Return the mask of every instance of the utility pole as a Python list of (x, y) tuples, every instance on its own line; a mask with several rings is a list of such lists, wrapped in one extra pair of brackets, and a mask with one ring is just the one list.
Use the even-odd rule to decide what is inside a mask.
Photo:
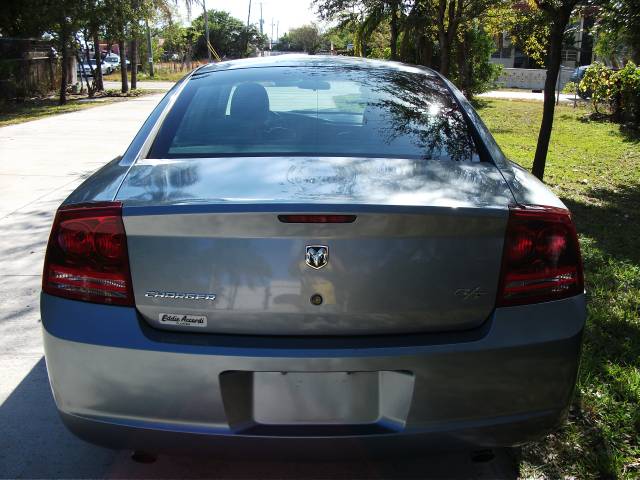
[(276, 32), (276, 44), (279, 44), (279, 20), (277, 21)]
[(211, 51), (209, 47), (209, 32), (208, 15), (206, 7), (206, 0), (202, 0), (202, 4), (204, 13), (205, 31), (205, 47), (207, 51), (207, 57), (209, 62), (213, 61), (212, 60)]
[(273, 49), (274, 31), (274, 20), (272, 16), (271, 29), (271, 38), (270, 47), (271, 51)]
[(150, 78), (154, 78), (154, 68), (153, 59), (152, 42), (150, 28), (148, 22), (149, 21), (145, 19), (145, 24), (147, 31), (147, 40), (148, 58)]
[(260, 6), (260, 30), (261, 36), (263, 33), (263, 26), (264, 22), (263, 17), (262, 5), (263, 5), (261, 1)]
[(250, 24), (251, 6), (251, 0), (249, 0), (248, 11), (247, 21), (246, 28), (246, 35), (245, 52), (248, 52), (249, 46), (249, 35), (250, 37), (249, 28)]

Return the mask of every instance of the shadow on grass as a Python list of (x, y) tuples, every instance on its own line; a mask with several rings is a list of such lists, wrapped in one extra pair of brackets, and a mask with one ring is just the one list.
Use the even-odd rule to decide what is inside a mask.
[(568, 206), (574, 217), (578, 232), (594, 239), (602, 250), (620, 260), (628, 260), (640, 266), (640, 250), (639, 246), (640, 228), (640, 184), (617, 186), (614, 190), (599, 188), (593, 188), (587, 191), (587, 195), (595, 201), (598, 205), (579, 202), (568, 198), (562, 198), (563, 202)]
[(593, 111), (578, 118), (583, 123), (608, 123), (618, 125), (618, 129), (624, 142), (634, 143), (635, 144), (640, 143), (640, 125), (629, 123), (622, 123), (616, 122), (610, 113), (597, 112)]
[[(634, 293), (640, 286), (640, 279), (635, 269), (640, 268), (640, 184), (617, 186), (614, 190), (595, 188), (586, 192), (594, 203), (585, 203), (569, 199), (562, 199), (573, 213), (578, 232), (586, 237), (583, 250), (589, 314), (585, 332), (580, 377), (570, 416), (570, 425), (566, 425), (557, 435), (548, 437), (544, 444), (536, 445), (527, 450), (527, 458), (537, 465), (548, 478), (560, 478), (566, 474), (556, 462), (545, 462), (545, 456), (559, 452), (565, 458), (561, 465), (581, 464), (589, 467), (594, 478), (615, 478), (622, 471), (633, 448), (632, 440), (640, 430), (640, 408), (637, 403), (638, 392), (633, 379), (633, 370), (640, 365), (640, 325), (638, 318), (640, 307)], [(582, 443), (583, 451), (572, 449), (575, 443)]]
[(624, 141), (633, 143), (635, 144), (640, 143), (640, 127), (633, 125), (628, 124), (624, 124), (620, 126), (620, 131), (623, 137)]
[(490, 108), (494, 108), (496, 107), (489, 102), (491, 101), (481, 98), (475, 97), (470, 100), (470, 102), (475, 110), (480, 110)]

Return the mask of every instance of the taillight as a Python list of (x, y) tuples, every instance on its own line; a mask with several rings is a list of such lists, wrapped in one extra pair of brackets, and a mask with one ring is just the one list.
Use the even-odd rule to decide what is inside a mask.
[(564, 298), (582, 293), (584, 289), (582, 264), (577, 235), (568, 210), (553, 207), (533, 206), (511, 207), (503, 251), (502, 268), (497, 300), (497, 306), (508, 306), (542, 302)]
[(57, 212), (52, 229), (46, 253), (42, 289), (47, 294), (90, 302), (130, 306), (134, 305), (128, 258), (126, 236), (122, 219), (122, 206), (120, 202), (104, 202), (100, 203), (62, 207)]

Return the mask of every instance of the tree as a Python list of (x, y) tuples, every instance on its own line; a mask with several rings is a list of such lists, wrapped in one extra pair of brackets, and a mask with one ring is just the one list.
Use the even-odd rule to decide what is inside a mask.
[(59, 20), (57, 13), (50, 2), (38, 0), (4, 0), (0, 12), (0, 36), (4, 37), (23, 38), (39, 38), (44, 33), (52, 30), (52, 26)]
[(629, 59), (638, 65), (640, 62), (640, 0), (601, 0), (597, 2), (599, 13), (595, 26), (595, 31), (597, 35), (596, 52), (601, 56), (607, 59), (616, 67), (622, 67)]
[[(246, 46), (247, 35), (249, 50), (263, 48), (267, 45), (267, 37), (261, 34), (254, 25), (250, 25), (248, 31), (245, 24), (240, 20), (223, 11), (208, 10), (209, 40), (219, 55), (234, 58), (245, 57), (248, 53)], [(190, 34), (197, 39), (193, 54), (201, 58), (207, 57), (207, 48), (204, 40), (205, 34), (204, 13), (193, 20), (190, 29)]]
[[(355, 54), (395, 59), (438, 68), (442, 74), (449, 77), (469, 96), (489, 88), (498, 75), (500, 69), (488, 61), (495, 45), (483, 26), (491, 7), (507, 0), (320, 0), (314, 0), (320, 18), (339, 21), (337, 29), (354, 30)], [(335, 28), (331, 34), (336, 35)]]
[(402, 23), (402, 30), (400, 44), (400, 58), (406, 61), (431, 67), (434, 65), (435, 40), (437, 33), (437, 28), (435, 20), (436, 16), (435, 2), (415, 1)]
[(61, 78), (59, 96), (59, 104), (62, 105), (66, 103), (67, 99), (66, 95), (67, 85), (67, 75), (70, 64), (72, 47), (74, 49), (73, 39), (74, 33), (79, 29), (80, 20), (83, 16), (85, 4), (82, 0), (60, 0), (57, 4), (57, 8), (53, 17), (52, 30), (56, 31), (58, 35), (58, 42), (61, 53), (61, 67), (62, 71)]
[(543, 179), (548, 150), (553, 124), (553, 119), (555, 107), (555, 90), (561, 63), (561, 56), (565, 32), (573, 11), (577, 4), (578, 0), (536, 0), (536, 5), (545, 15), (549, 24), (549, 34), (546, 47), (547, 54), (546, 63), (547, 71), (544, 88), (544, 94), (543, 113), (533, 165), (532, 172), (539, 180)]
[(346, 51), (349, 45), (352, 44), (355, 34), (355, 28), (352, 22), (348, 22), (346, 23), (338, 24), (328, 29), (323, 36), (328, 43), (333, 45), (336, 50)]
[(355, 40), (357, 53), (363, 56), (367, 56), (367, 41), (382, 24), (389, 25), (388, 39), (389, 57), (394, 60), (398, 60), (398, 42), (403, 13), (405, 7), (405, 0), (314, 0), (314, 4), (321, 19), (326, 20), (339, 18), (343, 25), (356, 24), (356, 31)]
[(298, 28), (292, 29), (288, 32), (288, 40), (291, 45), (291, 49), (296, 50), (301, 50), (313, 54), (321, 47), (322, 39), (318, 27), (314, 24), (307, 24), (309, 25), (304, 25)]
[(88, 85), (89, 95), (91, 96), (97, 91), (104, 89), (101, 65), (102, 61), (99, 45), (99, 34), (103, 20), (106, 15), (104, 8), (105, 6), (103, 0), (86, 0), (82, 13), (81, 25), (82, 37), (85, 43), (80, 47), (84, 49), (84, 56), (87, 61), (91, 58), (90, 54), (89, 41), (93, 40), (96, 65), (94, 69), (90, 64), (93, 81), (93, 86)]
[(191, 45), (188, 39), (189, 30), (185, 27), (177, 23), (170, 21), (167, 25), (162, 28), (159, 34), (164, 40), (163, 49), (165, 56), (169, 58), (177, 57), (182, 61), (184, 60), (191, 49)]
[(507, 0), (492, 6), (485, 18), (484, 26), (491, 35), (498, 39), (500, 49), (506, 32), (512, 45), (526, 54), (529, 59), (533, 60), (535, 67), (544, 67), (549, 34), (549, 23), (544, 12), (537, 7), (534, 0), (519, 1)]
[(120, 60), (121, 88), (121, 93), (127, 93), (129, 89), (127, 74), (126, 52), (127, 29), (133, 17), (133, 9), (131, 3), (125, 0), (105, 0), (105, 10), (110, 13), (105, 19), (107, 35), (118, 44)]

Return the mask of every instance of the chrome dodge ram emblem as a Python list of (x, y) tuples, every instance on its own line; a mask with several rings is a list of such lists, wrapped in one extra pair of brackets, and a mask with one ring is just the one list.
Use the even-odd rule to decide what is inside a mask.
[(319, 269), (325, 266), (328, 262), (328, 246), (311, 245), (306, 247), (306, 253), (305, 257), (307, 265), (315, 269)]

